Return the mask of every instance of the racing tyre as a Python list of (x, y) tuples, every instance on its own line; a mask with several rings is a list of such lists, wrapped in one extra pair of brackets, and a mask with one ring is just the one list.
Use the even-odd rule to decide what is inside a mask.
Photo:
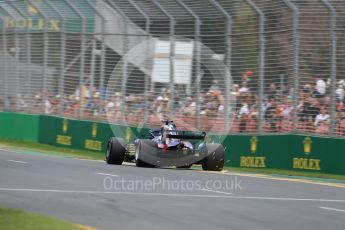
[(141, 155), (144, 154), (149, 154), (157, 148), (155, 143), (150, 140), (140, 140), (138, 144), (136, 145), (135, 158), (136, 166), (139, 167), (153, 168), (155, 166), (141, 160)]
[(202, 163), (202, 166), (203, 170), (212, 171), (219, 171), (223, 170), (224, 162), (224, 151), (225, 153), (223, 146), (220, 144), (208, 144), (206, 145), (207, 149), (208, 153), (209, 153)]
[(125, 143), (123, 139), (122, 138), (118, 138), (112, 137), (108, 142), (107, 146), (106, 157), (106, 162), (109, 164), (113, 164), (120, 165), (123, 163), (125, 156), (126, 151), (125, 147)]

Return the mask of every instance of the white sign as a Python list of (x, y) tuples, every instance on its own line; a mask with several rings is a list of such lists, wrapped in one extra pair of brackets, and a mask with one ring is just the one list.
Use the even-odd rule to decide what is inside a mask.
[[(193, 52), (194, 46), (193, 41), (186, 42), (176, 41), (175, 44), (174, 72), (174, 83), (179, 84), (183, 84), (190, 85), (191, 81), (192, 68), (193, 58)], [(155, 45), (155, 49), (153, 62), (152, 81), (155, 82), (166, 83), (170, 83), (170, 41), (156, 40)]]

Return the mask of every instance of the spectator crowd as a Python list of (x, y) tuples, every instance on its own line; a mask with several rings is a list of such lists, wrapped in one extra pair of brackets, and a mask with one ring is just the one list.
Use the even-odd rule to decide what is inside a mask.
[[(296, 93), (293, 88), (283, 89), (278, 87), (276, 82), (269, 83), (267, 88), (265, 88), (262, 103), (259, 103), (258, 87), (254, 84), (252, 71), (247, 71), (237, 83), (233, 85), (229, 94), (230, 110), (228, 120), (229, 130), (225, 130), (226, 125), (225, 118), (225, 95), (221, 86), (217, 80), (213, 80), (209, 88), (201, 91), (199, 98), (192, 95), (187, 95), (178, 86), (173, 94), (166, 88), (161, 88), (156, 92), (151, 92), (146, 95), (142, 94), (132, 94), (124, 95), (120, 92), (111, 93), (105, 90), (98, 90), (84, 85), (70, 95), (54, 95), (49, 91), (37, 92), (32, 96), (8, 96), (5, 101), (4, 95), (0, 95), (0, 109), (8, 111), (18, 111), (62, 116), (80, 119), (106, 121), (113, 123), (126, 123), (132, 125), (142, 125), (155, 126), (160, 125), (160, 121), (169, 117), (169, 111), (173, 111), (172, 118), (180, 129), (195, 129), (197, 114), (200, 119), (200, 129), (204, 131), (239, 133), (255, 133), (260, 130), (266, 133), (290, 133), (296, 128), (298, 132), (330, 135), (330, 127), (333, 121), (335, 134), (345, 136), (345, 80), (337, 81), (337, 88), (335, 94), (335, 112), (331, 114), (331, 100), (330, 83), (320, 78), (301, 85)], [(298, 95), (296, 103), (294, 95)], [(330, 120), (333, 114), (335, 120)]]

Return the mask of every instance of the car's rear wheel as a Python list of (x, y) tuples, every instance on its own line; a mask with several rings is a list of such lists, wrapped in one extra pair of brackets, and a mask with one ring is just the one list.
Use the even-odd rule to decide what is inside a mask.
[(212, 171), (219, 171), (223, 170), (224, 162), (224, 151), (225, 153), (223, 146), (220, 144), (207, 144), (206, 148), (207, 146), (208, 155), (204, 160), (202, 163), (202, 166), (203, 170)]
[(112, 137), (108, 142), (107, 146), (106, 157), (106, 162), (109, 164), (113, 164), (120, 165), (123, 163), (125, 156), (126, 151), (125, 147), (125, 143), (123, 139), (122, 138), (118, 138)]
[(138, 167), (142, 167), (151, 168), (155, 167), (154, 165), (149, 163), (142, 160), (142, 155), (150, 154), (152, 151), (156, 151), (156, 147), (157, 148), (154, 142), (150, 140), (141, 140), (137, 143), (135, 153), (135, 158), (136, 166)]

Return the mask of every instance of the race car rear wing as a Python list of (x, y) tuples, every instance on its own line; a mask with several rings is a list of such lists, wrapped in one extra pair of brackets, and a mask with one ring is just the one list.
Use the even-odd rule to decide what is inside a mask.
[(170, 132), (179, 133), (177, 134), (167, 134), (167, 138), (183, 139), (196, 140), (200, 140), (205, 139), (206, 135), (206, 133), (204, 132), (196, 133), (192, 132), (178, 131), (167, 131)]

